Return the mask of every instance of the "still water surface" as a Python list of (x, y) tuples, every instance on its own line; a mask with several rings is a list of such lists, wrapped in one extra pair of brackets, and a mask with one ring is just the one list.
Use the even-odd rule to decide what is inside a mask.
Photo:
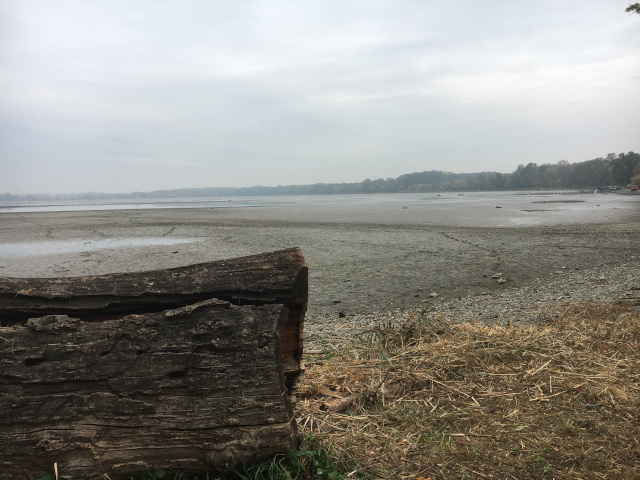
[[(53, 212), (77, 211), (175, 208), (227, 208), (302, 205), (348, 206), (399, 203), (415, 204), (424, 203), (442, 204), (447, 203), (461, 204), (469, 202), (476, 202), (499, 200), (503, 201), (539, 198), (541, 199), (566, 198), (568, 204), (571, 197), (585, 195), (575, 191), (522, 191), (512, 192), (435, 193), (323, 195), (252, 196), (242, 197), (222, 197), (169, 199), (165, 198), (151, 199), (72, 200), (63, 200), (20, 202), (0, 202), (0, 213)], [(586, 194), (591, 197), (595, 194)]]
[(8, 243), (0, 244), (0, 257), (15, 257), (32, 256), (53, 254), (77, 253), (105, 249), (115, 249), (125, 247), (158, 246), (176, 245), (188, 243), (195, 243), (197, 239), (185, 238), (161, 238), (155, 237), (141, 238), (137, 237), (135, 238), (125, 238), (103, 239), (88, 241), (76, 240), (34, 242)]

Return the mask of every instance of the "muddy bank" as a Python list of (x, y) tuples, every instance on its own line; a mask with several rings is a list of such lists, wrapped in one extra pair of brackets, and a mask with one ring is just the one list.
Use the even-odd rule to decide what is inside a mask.
[[(548, 276), (559, 270), (606, 269), (607, 264), (637, 254), (640, 246), (640, 224), (637, 210), (626, 211), (609, 222), (525, 227), (461, 227), (422, 221), (416, 212), (412, 221), (397, 204), (375, 210), (357, 209), (348, 214), (337, 210), (335, 206), (315, 207), (302, 210), (294, 208), (181, 209), (0, 214), (0, 275), (18, 277), (95, 275), (115, 272), (157, 269), (251, 254), (295, 246), (301, 247), (310, 268), (310, 314), (364, 313), (419, 304), (435, 292), (441, 300), (499, 291), (507, 287), (522, 286), (535, 279)], [(499, 285), (491, 276), (498, 271), (507, 282)]]

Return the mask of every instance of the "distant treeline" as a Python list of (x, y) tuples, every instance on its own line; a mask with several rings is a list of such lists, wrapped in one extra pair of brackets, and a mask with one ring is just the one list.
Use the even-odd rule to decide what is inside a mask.
[(183, 198), (270, 195), (300, 195), (374, 193), (513, 190), (524, 189), (590, 189), (612, 185), (626, 186), (630, 183), (640, 183), (640, 153), (629, 152), (616, 155), (612, 153), (603, 158), (574, 163), (562, 160), (554, 164), (535, 164), (519, 165), (514, 172), (504, 174), (496, 172), (468, 173), (454, 173), (442, 171), (427, 171), (402, 175), (396, 178), (379, 179), (373, 180), (369, 179), (356, 183), (349, 183), (275, 186), (193, 188), (116, 194), (102, 193), (63, 194), (53, 195), (24, 195), (0, 194), (0, 201), (92, 199), (106, 199)]

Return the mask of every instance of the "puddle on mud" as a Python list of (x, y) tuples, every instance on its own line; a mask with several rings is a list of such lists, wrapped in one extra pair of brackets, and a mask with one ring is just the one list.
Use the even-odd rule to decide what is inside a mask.
[(542, 204), (551, 203), (585, 203), (585, 201), (583, 200), (547, 200), (543, 201), (535, 201), (530, 203), (544, 203)]
[(17, 257), (85, 252), (102, 249), (113, 249), (125, 247), (158, 246), (176, 245), (196, 242), (195, 238), (171, 238), (141, 237), (139, 238), (119, 238), (109, 239), (87, 240), (50, 241), (34, 242), (27, 242), (0, 244), (0, 257)]

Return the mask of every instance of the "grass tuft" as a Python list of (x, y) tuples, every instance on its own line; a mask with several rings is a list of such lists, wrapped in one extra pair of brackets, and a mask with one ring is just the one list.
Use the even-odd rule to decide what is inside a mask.
[[(346, 480), (350, 476), (339, 469), (343, 467), (348, 469), (348, 462), (338, 462), (329, 450), (321, 445), (314, 437), (309, 437), (299, 450), (289, 452), (287, 455), (277, 455), (272, 460), (250, 465), (241, 465), (232, 471), (221, 473), (214, 473), (210, 472), (189, 474), (183, 473), (168, 473), (163, 470), (150, 471), (134, 476), (116, 477), (123, 480), (253, 480)], [(42, 478), (38, 480), (50, 480)]]

